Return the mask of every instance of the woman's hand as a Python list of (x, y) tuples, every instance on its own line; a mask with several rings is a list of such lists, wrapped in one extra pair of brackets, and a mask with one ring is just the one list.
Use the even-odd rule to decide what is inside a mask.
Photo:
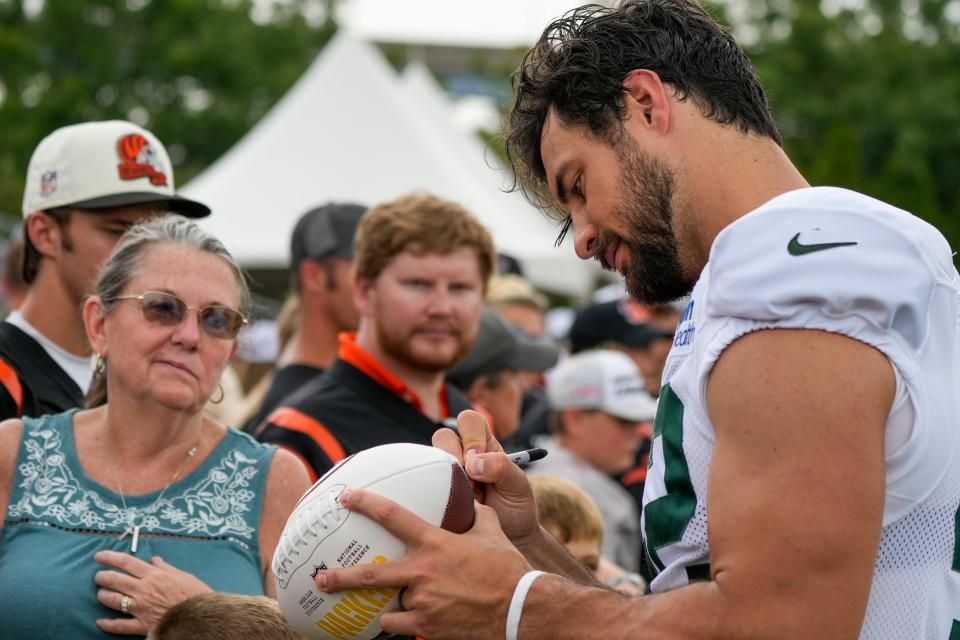
[(167, 609), (196, 594), (213, 591), (206, 584), (193, 575), (168, 564), (157, 555), (149, 563), (124, 553), (102, 550), (94, 555), (94, 560), (101, 564), (116, 568), (122, 571), (102, 570), (95, 573), (95, 582), (98, 587), (97, 597), (102, 604), (119, 612), (123, 609), (123, 597), (129, 598), (127, 615), (132, 616), (97, 620), (98, 627), (104, 632), (122, 635), (146, 635)]

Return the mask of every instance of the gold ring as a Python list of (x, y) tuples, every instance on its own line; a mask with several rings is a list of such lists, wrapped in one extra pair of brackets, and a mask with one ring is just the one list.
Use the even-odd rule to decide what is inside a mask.
[(123, 595), (121, 599), (121, 604), (120, 609), (121, 613), (125, 614), (129, 614), (133, 604), (133, 599), (127, 595)]

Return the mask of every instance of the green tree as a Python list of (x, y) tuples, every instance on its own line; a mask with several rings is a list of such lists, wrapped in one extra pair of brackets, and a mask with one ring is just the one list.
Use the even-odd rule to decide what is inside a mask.
[(863, 191), (920, 215), (939, 228), (956, 248), (960, 246), (960, 75), (956, 70), (960, 55), (960, 6), (948, 0), (823, 0), (752, 0), (738, 6), (731, 0), (724, 5), (739, 36), (746, 34), (748, 51), (767, 90), (784, 137), (786, 150), (812, 183), (842, 186)]
[(148, 127), (167, 145), (175, 165), (179, 185), (215, 160), (246, 133), (302, 73), (334, 32), (329, 0), (274, 2), (235, 0), (99, 0), (95, 2), (0, 0), (0, 210), (18, 216), (26, 167), (32, 150), (41, 138), (59, 126), (87, 120), (128, 119)]

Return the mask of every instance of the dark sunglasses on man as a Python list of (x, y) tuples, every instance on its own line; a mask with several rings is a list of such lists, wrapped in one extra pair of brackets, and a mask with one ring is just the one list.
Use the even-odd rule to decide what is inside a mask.
[(146, 292), (139, 295), (118, 296), (113, 300), (133, 300), (139, 302), (143, 318), (151, 323), (166, 326), (175, 326), (182, 322), (190, 310), (197, 311), (201, 329), (209, 336), (220, 339), (235, 339), (241, 328), (248, 321), (237, 311), (223, 306), (213, 305), (200, 308), (188, 306), (185, 302), (173, 294), (162, 292)]

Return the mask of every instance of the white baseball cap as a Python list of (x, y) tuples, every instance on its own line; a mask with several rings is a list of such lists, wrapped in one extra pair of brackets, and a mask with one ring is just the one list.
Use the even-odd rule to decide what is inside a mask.
[(165, 148), (152, 133), (130, 122), (115, 120), (83, 123), (59, 128), (43, 139), (35, 149), (28, 167), (23, 203), (24, 218), (34, 212), (65, 206), (87, 209), (98, 209), (155, 202), (167, 202), (171, 209), (188, 217), (202, 217), (210, 214), (210, 209), (201, 203), (176, 195), (171, 161)]
[(547, 395), (552, 411), (568, 408), (594, 409), (603, 411), (621, 419), (635, 421), (651, 421), (656, 415), (657, 401), (645, 391), (643, 378), (633, 361), (625, 354), (611, 350), (597, 349), (574, 354), (560, 363), (547, 377)]

